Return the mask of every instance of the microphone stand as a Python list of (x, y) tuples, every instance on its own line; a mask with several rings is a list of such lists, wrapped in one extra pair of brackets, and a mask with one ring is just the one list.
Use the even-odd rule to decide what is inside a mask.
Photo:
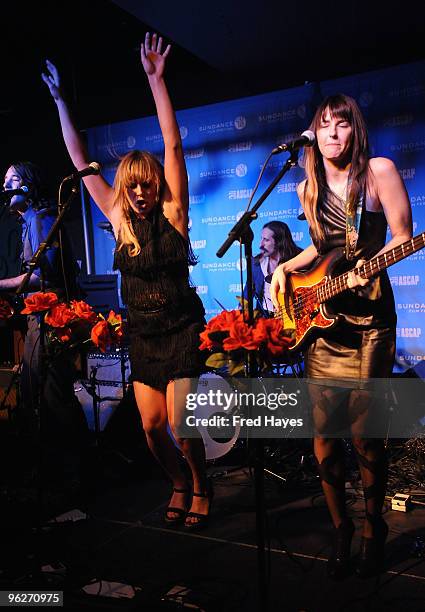
[[(253, 326), (253, 311), (252, 264), (252, 249), (253, 233), (250, 226), (253, 220), (257, 218), (257, 211), (284, 175), (298, 163), (298, 150), (292, 150), (290, 156), (278, 174), (249, 211), (246, 211), (230, 231), (227, 238), (215, 255), (221, 258), (236, 240), (243, 243), (247, 268), (247, 291), (248, 313), (248, 325)], [(259, 602), (259, 611), (266, 612), (269, 608), (269, 602), (268, 583), (266, 571), (265, 538), (265, 510), (264, 487), (264, 443), (262, 439), (254, 438), (254, 478), (255, 486), (257, 551)], [(254, 351), (248, 351), (246, 378), (255, 378), (258, 373), (257, 364)]]

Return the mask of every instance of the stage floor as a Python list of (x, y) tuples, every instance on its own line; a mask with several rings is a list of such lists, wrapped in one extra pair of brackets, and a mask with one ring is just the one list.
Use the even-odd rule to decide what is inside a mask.
[[(170, 490), (168, 483), (146, 453), (137, 458), (114, 452), (98, 455), (87, 480), (83, 495), (80, 490), (60, 496), (51, 484), (43, 493), (51, 522), (44, 516), (40, 533), (35, 528), (38, 508), (35, 488), (21, 486), (17, 492), (9, 483), (2, 488), (0, 589), (60, 589), (65, 591), (65, 607), (76, 609), (108, 609), (238, 611), (258, 610), (255, 490), (251, 472), (243, 463), (244, 453), (240, 452), (236, 462), (226, 465), (226, 458), (208, 466), (215, 493), (209, 527), (198, 534), (186, 532), (183, 528), (166, 528), (162, 520)], [(267, 574), (271, 611), (300, 612), (384, 610), (425, 611), (425, 536), (425, 509), (417, 505), (407, 514), (388, 510), (385, 516), (390, 528), (385, 571), (379, 579), (361, 580), (353, 575), (341, 582), (330, 581), (326, 575), (326, 558), (329, 551), (330, 525), (319, 484), (307, 462), (297, 464), (304, 455), (299, 453), (291, 469), (280, 473), (286, 481), (265, 474)], [(348, 509), (356, 524), (353, 554), (358, 550), (363, 507), (360, 491), (347, 482)], [(111, 591), (129, 598), (106, 597)], [(45, 568), (41, 576), (36, 573), (39, 567)], [(266, 452), (266, 467), (272, 467)]]

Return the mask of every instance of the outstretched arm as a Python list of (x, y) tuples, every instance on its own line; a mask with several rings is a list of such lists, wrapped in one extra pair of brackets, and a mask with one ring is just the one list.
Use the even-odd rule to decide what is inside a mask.
[[(75, 124), (70, 110), (62, 92), (60, 84), (60, 77), (57, 69), (53, 63), (46, 59), (47, 72), (42, 73), (42, 78), (48, 87), (51, 94), (57, 106), (63, 137), (69, 154), (75, 167), (80, 170), (88, 166), (89, 162), (88, 156), (85, 144)], [(101, 175), (84, 177), (85, 185), (96, 203), (109, 220), (111, 219), (112, 209), (112, 189)]]
[(164, 79), (165, 62), (170, 50), (170, 44), (162, 53), (162, 38), (154, 34), (146, 33), (145, 40), (141, 45), (141, 61), (151, 89), (155, 103), (159, 122), (164, 142), (165, 151), (164, 166), (166, 186), (164, 201), (164, 213), (175, 228), (186, 237), (187, 233), (188, 213), (188, 181), (180, 133), (172, 105)]

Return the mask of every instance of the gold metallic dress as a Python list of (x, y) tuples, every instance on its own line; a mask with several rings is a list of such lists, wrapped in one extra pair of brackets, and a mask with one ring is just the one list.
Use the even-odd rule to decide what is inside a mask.
[[(323, 384), (351, 386), (350, 382), (365, 380), (372, 378), (386, 378), (391, 376), (394, 361), (396, 316), (393, 293), (387, 273), (384, 271), (366, 287), (348, 290), (328, 302), (328, 310), (341, 315), (341, 321), (334, 329), (312, 342), (305, 354), (305, 373), (308, 378), (319, 378)], [(337, 247), (344, 247), (346, 240), (346, 224), (345, 203), (330, 191), (320, 204), (319, 212), (321, 223), (325, 233), (324, 240), (317, 240), (312, 236), (313, 242), (320, 256)], [(367, 260), (374, 256), (385, 244), (387, 225), (384, 213), (367, 211), (363, 209), (356, 252), (356, 260), (362, 258)], [(335, 272), (340, 273), (344, 268)]]

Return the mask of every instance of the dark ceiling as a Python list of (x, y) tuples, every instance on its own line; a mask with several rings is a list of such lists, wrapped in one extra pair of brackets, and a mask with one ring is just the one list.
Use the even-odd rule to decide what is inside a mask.
[(299, 85), (305, 82), (336, 77), (425, 58), (424, 33), (424, 3), (405, 1), (392, 11), (389, 3), (359, 0), (340, 2), (307, 2), (217, 0), (213, 2), (194, 0), (167, 1), (151, 0), (76, 0), (68, 2), (43, 1), (2, 4), (3, 32), (0, 42), (2, 62), (2, 94), (0, 100), (0, 123), (2, 131), (1, 165), (3, 170), (13, 159), (27, 158), (49, 167), (52, 183), (70, 168), (61, 140), (53, 102), (39, 76), (46, 57), (57, 63), (63, 74), (64, 82), (82, 127), (153, 114), (152, 101), (146, 87), (139, 60), (139, 43), (147, 29), (158, 31), (174, 44), (168, 67), (168, 82), (176, 108), (184, 108)]

